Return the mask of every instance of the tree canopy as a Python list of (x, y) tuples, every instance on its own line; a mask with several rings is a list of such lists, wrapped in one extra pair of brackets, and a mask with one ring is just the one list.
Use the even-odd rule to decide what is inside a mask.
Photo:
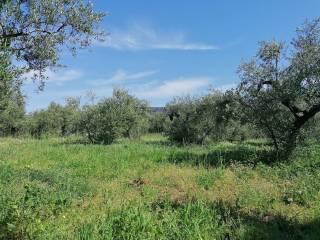
[(297, 35), (292, 41), (290, 45), (280, 42), (273, 41), (269, 42), (261, 42), (256, 56), (250, 61), (242, 64), (239, 68), (239, 74), (241, 78), (241, 82), (237, 90), (241, 103), (245, 108), (249, 117), (254, 122), (263, 129), (272, 140), (276, 149), (288, 157), (295, 147), (301, 129), (305, 124), (309, 120), (313, 117), (320, 111), (320, 17), (311, 21), (306, 21), (303, 26), (297, 29)]
[(9, 1), (5, 0), (1, 0), (0, 5), (0, 41), (2, 46), (5, 45), (10, 52), (12, 58), (26, 71), (32, 71), (34, 79), (40, 79), (42, 84), (45, 77), (43, 74), (48, 67), (55, 67), (59, 66), (59, 54), (67, 48), (75, 55), (77, 48), (87, 47), (95, 39), (100, 40), (104, 33), (98, 29), (98, 24), (106, 14), (94, 11), (92, 2), (84, 0), (13, 0)]

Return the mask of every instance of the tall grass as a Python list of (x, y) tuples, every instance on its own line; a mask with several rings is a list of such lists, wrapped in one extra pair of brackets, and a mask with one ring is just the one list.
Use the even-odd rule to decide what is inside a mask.
[(161, 135), (149, 135), (137, 140), (121, 140), (112, 145), (106, 146), (86, 144), (77, 138), (51, 138), (40, 140), (7, 138), (0, 141), (0, 239), (319, 239), (320, 233), (320, 146), (314, 145), (301, 150), (294, 161), (280, 164), (274, 163), (270, 157), (270, 148), (262, 141), (251, 141), (240, 144), (222, 143), (204, 147), (194, 146), (185, 147), (171, 146)]

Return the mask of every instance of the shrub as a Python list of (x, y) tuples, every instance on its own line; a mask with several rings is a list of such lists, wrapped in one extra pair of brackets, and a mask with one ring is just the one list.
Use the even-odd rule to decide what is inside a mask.
[(148, 124), (147, 113), (148, 107), (146, 103), (134, 97), (129, 95), (127, 91), (121, 90), (115, 90), (112, 97), (105, 99), (97, 104), (98, 105), (85, 106), (81, 114), (80, 127), (82, 132), (92, 143), (111, 144), (116, 139), (120, 137), (138, 137), (148, 129)]
[(171, 122), (170, 123), (166, 130), (166, 134), (171, 141), (185, 144), (186, 143), (199, 143), (201, 139), (200, 135), (202, 130), (199, 127), (197, 116), (197, 101), (199, 100), (189, 97), (185, 97), (183, 98), (177, 98), (167, 105), (166, 108)]
[(167, 113), (171, 121), (168, 125), (165, 132), (171, 141), (184, 144), (191, 143), (202, 144), (207, 141), (219, 141), (223, 140), (236, 141), (241, 141), (251, 137), (258, 137), (260, 133), (250, 124), (243, 121), (237, 102), (231, 92), (224, 93), (217, 91), (212, 91), (211, 93), (199, 98), (185, 97), (176, 99), (167, 105)]
[(11, 101), (7, 104), (7, 105), (5, 109), (6, 110), (0, 111), (0, 136), (17, 136), (23, 134), (24, 130), (24, 122), (25, 118), (24, 105), (18, 104), (17, 102)]
[(26, 126), (30, 135), (34, 137), (39, 138), (43, 135), (66, 136), (77, 132), (79, 109), (79, 100), (71, 98), (68, 98), (65, 106), (55, 103), (51, 103), (47, 109), (42, 110), (34, 112), (27, 117)]
[(167, 105), (167, 112), (169, 117), (171, 121), (166, 130), (166, 134), (171, 141), (184, 144), (194, 143), (198, 144), (202, 144), (206, 140), (215, 136), (217, 139), (222, 133), (219, 125), (216, 118), (213, 107), (214, 108), (217, 95), (213, 96), (208, 95), (200, 98), (191, 97), (187, 97), (177, 98)]

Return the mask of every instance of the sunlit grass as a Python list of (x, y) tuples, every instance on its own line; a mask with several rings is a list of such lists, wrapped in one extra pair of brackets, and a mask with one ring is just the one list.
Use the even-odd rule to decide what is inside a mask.
[(202, 147), (196, 146), (182, 147), (171, 145), (161, 135), (149, 135), (137, 140), (124, 139), (108, 146), (86, 144), (76, 137), (66, 138), (52, 138), (39, 140), (25, 139), (0, 139), (0, 239), (223, 239), (227, 238), (234, 239), (317, 239), (320, 234), (319, 216), (320, 212), (320, 147), (314, 145), (309, 147), (307, 152), (300, 152), (293, 163), (277, 164), (268, 162), (270, 148), (262, 141), (251, 141), (243, 143), (220, 143)]

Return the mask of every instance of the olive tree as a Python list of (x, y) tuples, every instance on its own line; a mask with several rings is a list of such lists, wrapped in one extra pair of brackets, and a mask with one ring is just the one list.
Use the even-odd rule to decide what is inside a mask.
[(290, 45), (280, 42), (273, 41), (260, 43), (260, 48), (256, 56), (250, 61), (239, 66), (239, 73), (241, 82), (237, 90), (240, 101), (249, 119), (262, 129), (272, 140), (274, 147), (284, 158), (288, 158), (295, 148), (303, 126), (320, 111), (320, 17), (311, 21), (306, 21), (297, 31), (296, 37), (292, 40)]
[(23, 96), (20, 90), (20, 87), (22, 83), (18, 76), (20, 72), (20, 71), (13, 66), (12, 66), (11, 62), (10, 55), (7, 48), (3, 45), (0, 45), (0, 113), (6, 109), (10, 103), (10, 101), (21, 102), (22, 104), (23, 100)]
[(0, 47), (0, 133), (2, 136), (11, 135), (16, 135), (21, 129), (22, 124), (24, 115), (24, 98), (22, 93), (20, 87), (22, 83), (18, 76), (20, 71), (12, 65), (9, 52), (7, 47), (3, 43)]
[(170, 141), (184, 144), (193, 143), (202, 143), (202, 128), (199, 123), (198, 119), (197, 110), (197, 106), (199, 99), (193, 98), (189, 96), (185, 97), (176, 98), (172, 101), (166, 105), (166, 110), (168, 115), (170, 119), (170, 124), (165, 128), (165, 133), (168, 137)]
[(80, 100), (76, 98), (66, 98), (66, 104), (62, 105), (54, 102), (50, 103), (47, 109), (43, 109), (27, 115), (25, 127), (31, 136), (38, 138), (44, 135), (62, 136), (63, 137), (73, 134), (76, 134), (78, 131), (78, 125), (80, 110)]
[(194, 97), (188, 97), (176, 98), (166, 106), (167, 112), (171, 120), (166, 129), (166, 134), (169, 138), (172, 141), (185, 144), (190, 143), (202, 144), (207, 140), (217, 140), (228, 139), (227, 132), (231, 118), (234, 118), (233, 102), (228, 94), (217, 91), (212, 91), (211, 93), (198, 98)]
[[(98, 23), (103, 19), (104, 13), (94, 12), (91, 1), (81, 0), (0, 0), (0, 115), (10, 117), (15, 103), (11, 99), (19, 97), (21, 103), (23, 99), (20, 89), (23, 79), (24, 73), (29, 73), (34, 81), (39, 80), (38, 85), (40, 90), (42, 90), (46, 79), (45, 73), (48, 68), (54, 68), (60, 66), (59, 61), (60, 54), (68, 48), (74, 55), (77, 49), (89, 46), (93, 39), (100, 40), (103, 36), (103, 32), (98, 30)], [(11, 108), (6, 111), (9, 106)]]
[(6, 108), (2, 111), (0, 111), (0, 136), (15, 136), (24, 134), (25, 126), (25, 114), (24, 103), (20, 97), (14, 94), (10, 96), (10, 101), (6, 104)]
[(19, 68), (32, 73), (34, 79), (39, 79), (42, 87), (45, 79), (44, 74), (47, 68), (59, 66), (59, 57), (61, 52), (68, 48), (74, 55), (77, 49), (90, 45), (93, 39), (99, 39), (103, 36), (102, 32), (98, 30), (98, 24), (102, 19), (105, 14), (94, 11), (92, 2), (84, 0), (1, 0), (0, 5), (0, 43), (7, 48), (14, 62), (18, 63)]
[(144, 102), (128, 94), (128, 92), (123, 90), (114, 90), (112, 97), (106, 98), (95, 105), (91, 105), (85, 106), (80, 118), (80, 127), (88, 139), (93, 143), (110, 144), (119, 137), (137, 137), (139, 136), (148, 129), (148, 105)]

